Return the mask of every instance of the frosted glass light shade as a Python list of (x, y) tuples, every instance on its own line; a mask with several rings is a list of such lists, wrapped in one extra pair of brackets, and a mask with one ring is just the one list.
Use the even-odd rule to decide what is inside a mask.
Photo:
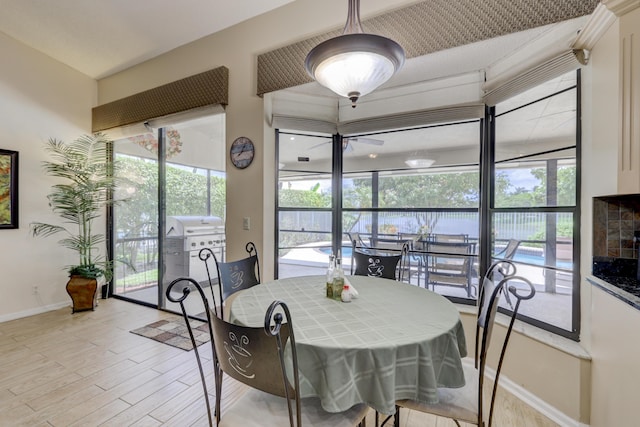
[(422, 158), (418, 159), (410, 159), (405, 161), (405, 164), (412, 168), (427, 168), (434, 164), (435, 160), (431, 159), (427, 159)]
[(351, 99), (353, 107), (359, 97), (370, 93), (391, 78), (396, 71), (400, 69), (404, 62), (404, 51), (401, 46), (392, 40), (381, 36), (370, 34), (358, 33), (354, 34), (346, 34), (324, 41), (310, 51), (305, 61), (305, 66), (308, 73), (321, 84), (339, 95)]

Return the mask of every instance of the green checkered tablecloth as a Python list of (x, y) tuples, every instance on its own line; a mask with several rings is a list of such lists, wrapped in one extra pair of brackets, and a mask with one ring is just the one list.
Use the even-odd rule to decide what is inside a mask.
[(349, 275), (348, 280), (358, 291), (359, 297), (348, 304), (325, 298), (324, 276), (306, 276), (279, 280), (262, 284), (240, 292), (231, 300), (230, 321), (240, 324), (258, 327), (263, 325), (266, 309), (273, 300), (282, 300), (288, 305), (292, 316), (297, 346), (302, 397), (319, 396), (324, 409), (330, 412), (341, 412), (358, 403), (365, 403), (383, 414), (395, 413), (395, 400), (412, 399), (433, 403), (437, 401), (437, 387), (462, 388), (464, 381), (461, 358), (467, 355), (465, 337), (459, 314), (454, 305), (442, 296), (422, 288), (391, 280)]

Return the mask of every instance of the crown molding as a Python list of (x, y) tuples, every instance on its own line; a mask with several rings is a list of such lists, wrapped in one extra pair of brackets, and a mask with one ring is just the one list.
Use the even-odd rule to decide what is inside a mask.
[(619, 17), (639, 7), (640, 7), (640, 0), (602, 0), (602, 4), (603, 4), (612, 12), (618, 17)]
[(601, 3), (596, 8), (587, 21), (579, 33), (572, 45), (573, 50), (591, 50), (608, 29), (616, 20), (616, 14), (604, 5)]

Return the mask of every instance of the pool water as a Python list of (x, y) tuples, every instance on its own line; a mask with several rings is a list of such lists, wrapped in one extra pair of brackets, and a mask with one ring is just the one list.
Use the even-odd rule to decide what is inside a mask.
[[(514, 257), (514, 261), (517, 261), (530, 264), (540, 265), (540, 266), (544, 265), (544, 257), (540, 255), (529, 254), (525, 253), (517, 253)], [(570, 269), (573, 267), (572, 262), (563, 260), (556, 260), (556, 267)], [(342, 258), (350, 258), (352, 254), (352, 247), (342, 246)], [(319, 251), (327, 255), (331, 254), (331, 248), (323, 247), (318, 249)]]

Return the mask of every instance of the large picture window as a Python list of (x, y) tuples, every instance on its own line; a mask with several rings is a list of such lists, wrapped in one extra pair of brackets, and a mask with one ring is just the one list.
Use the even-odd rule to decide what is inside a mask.
[(536, 287), (537, 295), (521, 313), (532, 322), (574, 339), (578, 339), (579, 329), (578, 309), (579, 305), (579, 256), (575, 253), (579, 245), (579, 202), (579, 126), (577, 113), (579, 104), (579, 73), (571, 72), (521, 94), (495, 106), (493, 110), (495, 125), (493, 152), (493, 203), (490, 210), (492, 248), (496, 258), (506, 257), (504, 250), (510, 242), (518, 247), (507, 256), (517, 263), (518, 273), (531, 281)]
[[(353, 135), (312, 135), (291, 130), (277, 132), (278, 160), (277, 224), (278, 278), (324, 273), (331, 253), (339, 249), (346, 272), (350, 273), (354, 241), (355, 250), (389, 248), (388, 241), (407, 242), (409, 248), (401, 280), (439, 293), (457, 302), (474, 304), (478, 294), (479, 277), (494, 259), (510, 259), (516, 264), (519, 273), (536, 285), (537, 295), (519, 317), (528, 322), (576, 340), (579, 336), (578, 254), (579, 200), (579, 73), (571, 72), (488, 108), (484, 119), (430, 124), (423, 126)], [(499, 309), (510, 311), (509, 301), (505, 300)]]

